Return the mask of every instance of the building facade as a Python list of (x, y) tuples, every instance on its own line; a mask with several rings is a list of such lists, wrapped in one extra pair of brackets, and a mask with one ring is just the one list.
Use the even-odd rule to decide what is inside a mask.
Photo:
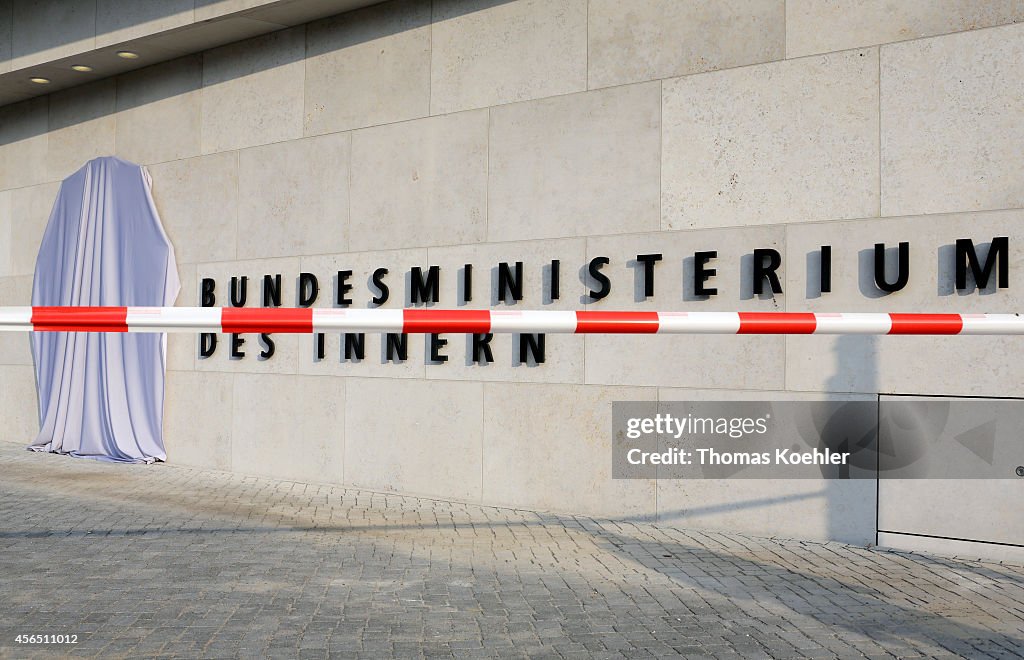
[[(174, 0), (149, 9), (105, 1), (0, 2), (0, 196), (0, 305), (29, 305), (36, 251), (60, 181), (94, 156), (113, 155), (148, 166), (158, 209), (175, 249), (183, 286), (178, 305), (243, 304), (251, 307), (274, 303), (277, 274), (284, 306), (311, 301), (314, 306), (727, 311), (1020, 312), (1024, 307), (1024, 24), (1020, 3), (604, 0), (394, 0), (383, 4)], [(874, 399), (895, 396), (1024, 398), (1024, 339), (1017, 337), (720, 336), (494, 336), (487, 363), (470, 335), (409, 336), (406, 359), (380, 334), (345, 340), (340, 336), (220, 336), (213, 351), (195, 335), (169, 337), (165, 434), (168, 461), (243, 473), (568, 513), (654, 519), (674, 525), (988, 556), (1021, 556), (1024, 537), (1024, 479), (978, 481), (612, 480), (610, 432), (612, 401)], [(27, 443), (38, 430), (35, 385), (27, 338), (0, 336), (0, 409), (4, 441)], [(1007, 281), (957, 287), (955, 242), (970, 238), (982, 258), (1006, 236)], [(897, 282), (896, 256), (907, 242), (906, 284), (892, 293), (879, 288), (874, 271), (875, 244), (885, 244), (887, 282)], [(822, 245), (831, 249), (829, 286), (822, 286)], [(69, 74), (76, 61), (87, 61), (94, 71)], [(141, 56), (128, 64), (114, 54), (125, 49)], [(25, 80), (50, 76), (54, 90)]]

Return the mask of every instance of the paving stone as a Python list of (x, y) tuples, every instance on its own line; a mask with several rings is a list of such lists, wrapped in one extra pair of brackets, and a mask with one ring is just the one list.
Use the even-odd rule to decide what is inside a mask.
[[(872, 550), (834, 543), (824, 544), (675, 529), (654, 524), (554, 515), (161, 465), (116, 465), (27, 452), (17, 445), (0, 444), (0, 657), (335, 658), (765, 658), (1020, 657), (1024, 646), (1024, 567)], [(16, 635), (79, 634), (78, 645), (18, 645)]]

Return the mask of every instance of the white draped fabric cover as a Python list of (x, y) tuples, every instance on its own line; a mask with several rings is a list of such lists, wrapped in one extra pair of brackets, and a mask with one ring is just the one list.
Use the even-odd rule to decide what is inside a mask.
[[(163, 229), (151, 195), (151, 177), (143, 167), (112, 157), (96, 158), (63, 181), (43, 237), (36, 264), (32, 301), (33, 306), (83, 305), (135, 306), (172, 306), (180, 288), (173, 248)], [(151, 462), (165, 459), (162, 430), (166, 349), (166, 334), (54, 332), (31, 335), (37, 382), (41, 431), (29, 449), (121, 462)]]

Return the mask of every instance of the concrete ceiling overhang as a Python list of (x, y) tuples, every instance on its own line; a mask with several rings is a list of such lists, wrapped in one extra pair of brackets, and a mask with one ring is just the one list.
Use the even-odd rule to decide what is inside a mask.
[[(25, 65), (19, 63), (14, 70), (0, 74), (0, 106), (32, 98), (230, 43), (378, 3), (383, 0), (277, 0), (263, 3), (256, 7), (189, 23), (172, 29), (158, 30), (128, 40), (78, 52), (56, 59), (44, 60)], [(138, 59), (123, 59), (116, 54), (121, 51), (130, 51), (139, 55)], [(84, 73), (73, 70), (72, 65), (92, 66), (93, 71)], [(49, 84), (40, 84), (30, 81), (34, 76), (49, 79)]]

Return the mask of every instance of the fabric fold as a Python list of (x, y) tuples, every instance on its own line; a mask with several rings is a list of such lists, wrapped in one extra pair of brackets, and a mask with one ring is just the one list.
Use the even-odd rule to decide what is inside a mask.
[[(172, 306), (180, 288), (173, 247), (164, 231), (151, 194), (151, 179), (145, 168), (114, 157), (94, 158), (62, 183), (42, 240), (35, 268), (32, 306), (82, 305), (123, 306)], [(114, 332), (102, 333), (48, 332), (31, 335), (39, 404), (40, 432), (28, 449), (120, 462), (149, 462), (166, 459), (162, 431), (166, 360), (166, 334)]]

